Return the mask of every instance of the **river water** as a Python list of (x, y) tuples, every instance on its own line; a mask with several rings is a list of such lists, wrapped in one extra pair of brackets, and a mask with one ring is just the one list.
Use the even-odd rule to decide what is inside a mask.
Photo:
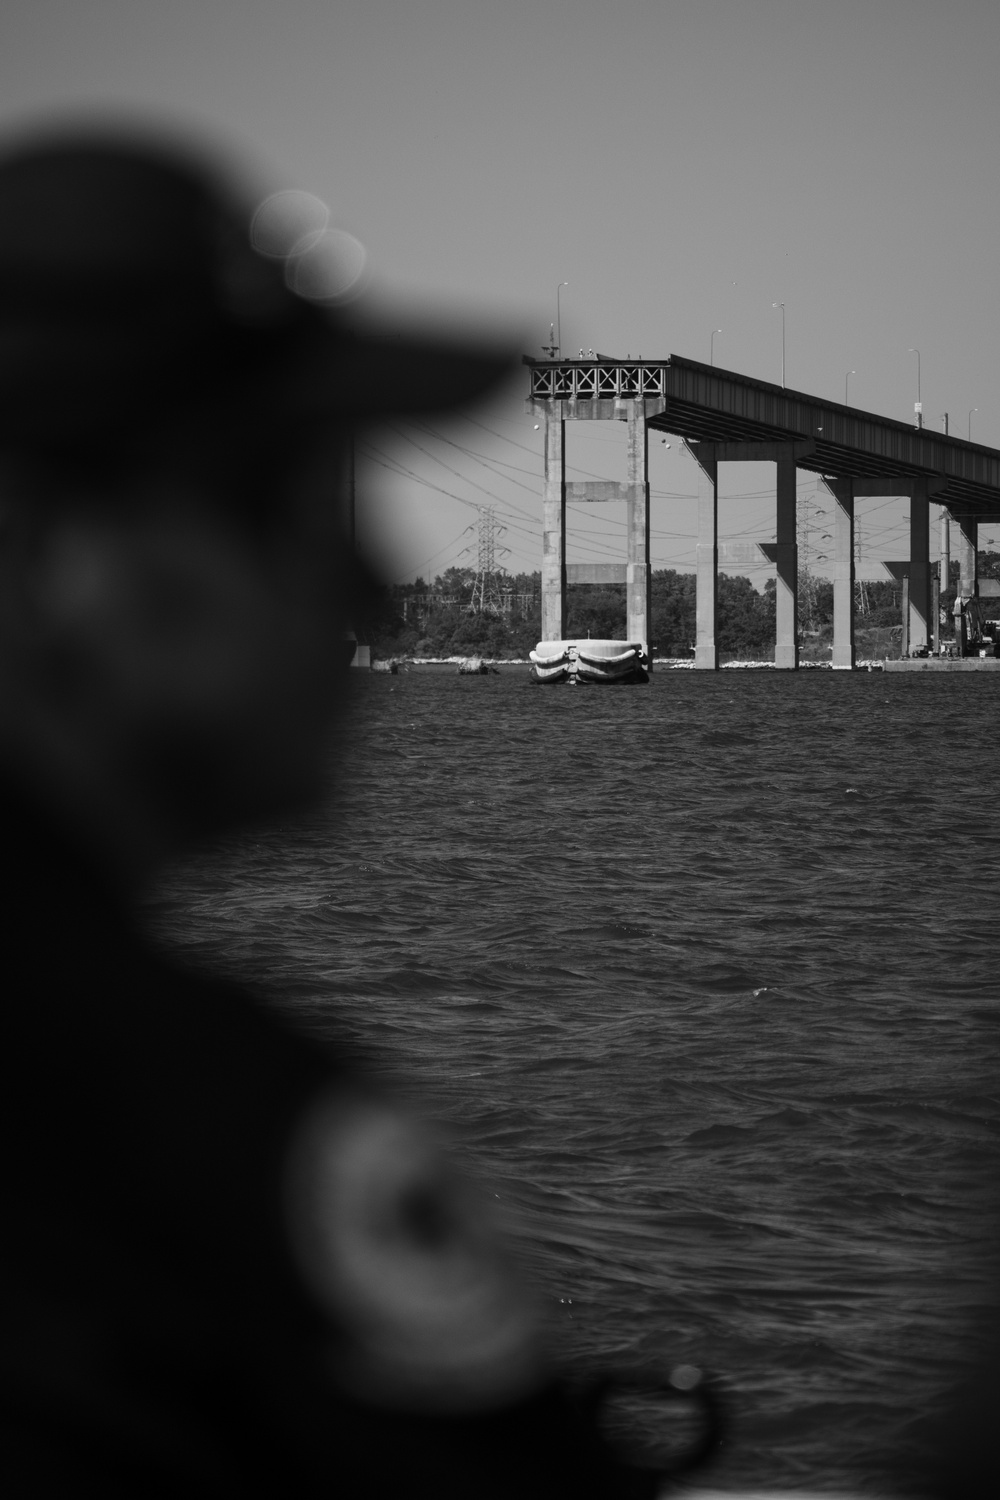
[(733, 1422), (715, 1483), (892, 1491), (900, 1463), (973, 1355), (990, 1300), (988, 1265), (1000, 1215), (1000, 1018), (994, 914), (997, 817), (993, 764), (1000, 686), (994, 675), (660, 671), (646, 688), (537, 688), (518, 670), (480, 679), (418, 670), (397, 676), (356, 674), (348, 772), (326, 809), (295, 825), (230, 841), (171, 874), (158, 898), (154, 920), (173, 945), (268, 990), (307, 1025), (352, 1046), (452, 1131), (458, 1150), (509, 1211), (523, 1255), (550, 1305), (558, 1344), (571, 1368), (659, 1369), (685, 1360), (718, 1372)]

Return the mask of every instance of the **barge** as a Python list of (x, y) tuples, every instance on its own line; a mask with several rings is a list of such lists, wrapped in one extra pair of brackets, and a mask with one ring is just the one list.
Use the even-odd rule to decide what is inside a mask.
[(532, 681), (543, 683), (594, 684), (648, 682), (650, 661), (646, 643), (614, 640), (587, 640), (540, 641), (530, 653)]

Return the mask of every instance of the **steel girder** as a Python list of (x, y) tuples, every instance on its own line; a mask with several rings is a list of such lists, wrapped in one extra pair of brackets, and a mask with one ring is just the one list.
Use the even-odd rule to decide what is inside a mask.
[(643, 361), (606, 359), (541, 361), (525, 357), (531, 380), (530, 406), (561, 402), (567, 418), (588, 416), (590, 403), (650, 400), (649, 426), (695, 442), (764, 444), (809, 442), (798, 461), (800, 467), (836, 478), (876, 476), (934, 480), (934, 501), (958, 512), (1000, 517), (1000, 451), (934, 432), (670, 354), (665, 360)]

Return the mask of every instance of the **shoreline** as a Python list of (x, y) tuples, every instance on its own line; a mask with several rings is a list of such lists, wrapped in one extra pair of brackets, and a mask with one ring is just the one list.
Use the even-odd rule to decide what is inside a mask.
[[(373, 662), (370, 671), (382, 674), (396, 674), (415, 670), (421, 672), (458, 672), (463, 665), (472, 661), (481, 661), (488, 673), (503, 671), (530, 671), (532, 662), (522, 659), (450, 656), (446, 657), (418, 657), (390, 658)], [(879, 658), (858, 660), (853, 670), (857, 671), (913, 669), (926, 666), (927, 662), (922, 660), (911, 663), (894, 662)], [(736, 659), (720, 663), (719, 670), (776, 670), (773, 661)], [(654, 658), (652, 662), (653, 669), (668, 670), (695, 670), (695, 664), (691, 658)], [(800, 661), (798, 670), (834, 671), (830, 662)], [(974, 666), (978, 667), (982, 664), (976, 658)], [(968, 666), (973, 666), (973, 659), (968, 659)], [(1000, 658), (995, 665), (1000, 666)]]

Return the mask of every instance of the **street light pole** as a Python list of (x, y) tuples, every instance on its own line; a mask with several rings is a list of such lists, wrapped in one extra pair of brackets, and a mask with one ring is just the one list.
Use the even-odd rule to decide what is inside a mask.
[(972, 408), (968, 414), (968, 440), (971, 441), (971, 415), (978, 412), (978, 408)]
[(712, 331), (710, 338), (710, 365), (714, 365), (714, 339), (715, 335), (722, 332), (722, 329), (717, 328)]
[(781, 383), (783, 390), (785, 387), (785, 302), (776, 302), (772, 304), (772, 308), (780, 308), (782, 315), (782, 349), (781, 372)]
[(849, 404), (848, 399), (848, 385), (850, 376), (856, 374), (856, 370), (851, 369), (845, 376), (845, 406)]
[(910, 348), (907, 352), (913, 352), (917, 358), (917, 380), (918, 392), (917, 401), (915, 407), (915, 413), (917, 417), (917, 428), (921, 430), (923, 426), (922, 411), (921, 386), (921, 372), (920, 351), (916, 348)]
[(558, 357), (561, 357), (561, 305), (560, 300), (562, 287), (570, 284), (567, 282), (561, 282), (557, 287), (557, 317), (556, 340), (558, 348)]

